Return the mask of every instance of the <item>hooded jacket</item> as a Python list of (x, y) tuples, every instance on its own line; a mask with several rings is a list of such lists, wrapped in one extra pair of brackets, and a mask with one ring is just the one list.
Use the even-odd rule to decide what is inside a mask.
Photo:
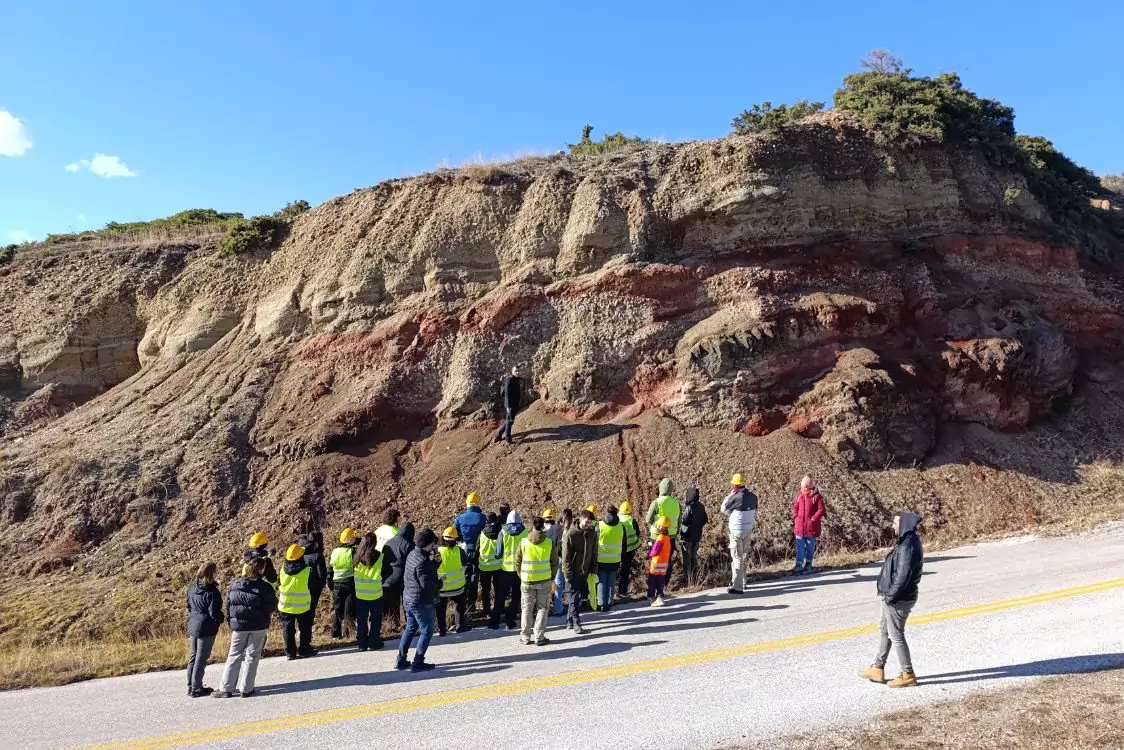
[(579, 522), (575, 521), (565, 533), (563, 540), (561, 565), (566, 580), (570, 582), (583, 580), (597, 570), (596, 556), (597, 550), (597, 529), (596, 524), (592, 524), (588, 530), (581, 529)]
[[(298, 542), (306, 551), (303, 559), (310, 569), (309, 584), (310, 592), (318, 592), (323, 590), (328, 580), (328, 572), (323, 549), (322, 537), (318, 540), (314, 537), (310, 536), (301, 538)], [(314, 593), (313, 599), (317, 598)]]
[(821, 520), (825, 513), (825, 506), (821, 494), (814, 488), (809, 491), (800, 490), (793, 501), (794, 537), (820, 537), (822, 530)]
[(388, 541), (385, 545), (382, 552), (383, 558), (384, 589), (403, 591), (405, 568), (409, 554), (414, 548), (415, 529), (412, 523), (406, 522), (400, 528), (399, 534)]
[(918, 595), (918, 585), (922, 575), (923, 561), (923, 550), (921, 541), (916, 532), (917, 527), (922, 520), (920, 515), (904, 511), (900, 516), (900, 528), (897, 542), (884, 561), (877, 583), (877, 592), (887, 604), (911, 603), (916, 602)]
[(486, 518), (478, 506), (467, 506), (465, 511), (456, 517), (453, 526), (457, 531), (466, 551), (472, 552), (476, 550), (479, 535), (486, 523)]
[(699, 501), (699, 488), (688, 488), (685, 494), (685, 506), (680, 523), (679, 535), (685, 542), (696, 543), (701, 541), (703, 530), (709, 519), (706, 507)]
[(729, 529), (731, 534), (740, 535), (751, 532), (754, 528), (758, 506), (758, 499), (755, 494), (744, 487), (739, 487), (732, 490), (723, 501), (721, 508), (722, 513), (729, 517)]
[(419, 548), (415, 547), (409, 554), (405, 561), (404, 577), (403, 600), (406, 606), (417, 605), (430, 605), (435, 604), (442, 586), (438, 571), (438, 564), (434, 559), (433, 555)]
[(277, 605), (277, 596), (272, 586), (263, 580), (253, 580), (245, 578), (239, 578), (233, 583), (228, 591), (226, 609), (230, 629), (235, 632), (268, 630), (270, 623), (271, 615)]
[[(659, 497), (650, 504), (646, 516), (646, 521), (649, 527), (653, 527), (656, 523), (661, 514), (660, 509), (660, 503), (665, 498), (674, 497), (674, 486), (673, 481), (669, 478), (663, 478), (659, 484)], [(680, 520), (680, 516), (676, 516), (668, 515), (669, 520), (673, 522), (673, 526), (677, 528)], [(680, 505), (680, 515), (682, 512), (682, 505)]]
[[(558, 545), (552, 541), (550, 557), (551, 575), (551, 581), (559, 570), (560, 553)], [(539, 544), (549, 536), (544, 532), (532, 529), (528, 535), (527, 540), (534, 544)], [(522, 567), (522, 547), (516, 550), (515, 557), (515, 563), (516, 571), (521, 571)]]
[[(601, 519), (601, 523), (611, 527), (615, 527), (621, 524), (618, 513), (606, 510)], [(597, 562), (597, 570), (606, 572), (619, 570), (621, 563), (620, 559), (616, 562)], [(594, 532), (594, 553), (596, 557), (599, 544), (600, 526), (596, 523), (593, 527)], [(624, 543), (624, 538), (622, 535), (622, 546)]]
[(197, 581), (192, 583), (187, 592), (187, 603), (189, 615), (188, 624), (188, 635), (202, 638), (213, 637), (217, 634), (220, 625), (223, 621), (221, 593), (216, 584), (200, 585)]
[(507, 521), (503, 528), (504, 534), (500, 535), (499, 542), (497, 548), (497, 553), (502, 559), (504, 552), (504, 547), (505, 535), (517, 536), (523, 533), (526, 527), (522, 524), (520, 515), (518, 511), (512, 511), (508, 514)]

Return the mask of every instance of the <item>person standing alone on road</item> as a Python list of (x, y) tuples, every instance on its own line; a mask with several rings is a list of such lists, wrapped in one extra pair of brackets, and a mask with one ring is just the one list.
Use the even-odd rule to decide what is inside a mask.
[(355, 545), (358, 539), (358, 533), (349, 527), (341, 532), (340, 539), (341, 545), (333, 550), (329, 562), (329, 578), (332, 588), (334, 603), (334, 612), (331, 637), (338, 639), (343, 637), (343, 622), (354, 620), (354, 574), (353, 565)]
[(897, 538), (896, 544), (884, 561), (877, 583), (877, 591), (882, 601), (879, 647), (874, 663), (870, 668), (859, 673), (859, 677), (880, 683), (885, 683), (884, 668), (893, 645), (902, 671), (899, 677), (887, 683), (890, 688), (914, 687), (917, 682), (904, 632), (906, 621), (918, 598), (918, 588), (923, 566), (923, 548), (918, 532), (922, 517), (908, 511), (894, 517), (894, 528)]
[(545, 635), (550, 604), (552, 580), (558, 568), (559, 553), (551, 538), (545, 534), (543, 518), (536, 518), (528, 535), (520, 540), (516, 555), (516, 567), (520, 574), (522, 606), (522, 630), (520, 640), (524, 645), (544, 646), (550, 642)]
[(680, 540), (682, 544), (682, 554), (686, 584), (691, 587), (698, 583), (698, 551), (704, 529), (709, 520), (705, 506), (699, 501), (699, 488), (688, 488), (685, 493), (685, 506), (680, 526)]
[(514, 421), (521, 404), (521, 380), (519, 376), (519, 370), (518, 366), (513, 366), (510, 374), (503, 382), (502, 389), (505, 411), (505, 420), (493, 442), (505, 440), (509, 445), (512, 441), (512, 430)]
[(800, 488), (794, 500), (793, 506), (794, 532), (796, 547), (796, 562), (794, 573), (811, 573), (813, 560), (821, 530), (821, 520), (826, 512), (823, 499), (810, 476), (804, 476)]
[(587, 509), (579, 513), (576, 521), (568, 528), (564, 537), (562, 553), (562, 566), (569, 597), (568, 624), (579, 636), (585, 632), (581, 625), (580, 616), (581, 609), (589, 594), (588, 577), (596, 571), (597, 534), (594, 525), (594, 514)]
[[(416, 546), (409, 554), (405, 565), (403, 599), (406, 616), (406, 624), (401, 636), (395, 669), (400, 670), (409, 669), (413, 672), (422, 672), (434, 669), (434, 664), (423, 661), (432, 637), (436, 616), (436, 603), (441, 587), (436, 558), (437, 538), (435, 532), (427, 528), (418, 533)], [(419, 639), (412, 664), (407, 659), (408, 653), (415, 635)]]
[(720, 511), (729, 518), (729, 543), (732, 571), (732, 581), (728, 593), (738, 595), (743, 594), (749, 556), (751, 549), (751, 538), (755, 523), (758, 504), (757, 496), (746, 488), (744, 478), (739, 473), (732, 476), (731, 483), (731, 491), (723, 501)]
[(222, 595), (216, 583), (217, 565), (211, 561), (201, 565), (197, 572), (195, 581), (190, 587), (187, 594), (187, 603), (189, 615), (188, 628), (191, 649), (188, 666), (188, 696), (199, 697), (211, 694), (212, 690), (203, 685), (203, 676), (219, 627), (223, 623), (222, 604)]
[(277, 595), (273, 587), (262, 579), (264, 561), (259, 559), (243, 565), (242, 576), (231, 585), (227, 597), (226, 612), (232, 635), (231, 643), (218, 692), (214, 693), (215, 698), (224, 698), (236, 696), (251, 697), (255, 690), (256, 673), (265, 645), (272, 613), (278, 606)]

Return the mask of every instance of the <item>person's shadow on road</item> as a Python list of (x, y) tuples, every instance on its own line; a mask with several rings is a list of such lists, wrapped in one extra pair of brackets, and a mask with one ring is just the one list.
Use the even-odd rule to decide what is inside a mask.
[(969, 670), (932, 675), (921, 678), (920, 683), (930, 685), (941, 685), (1003, 678), (1063, 675), (1124, 667), (1124, 653), (1085, 655), (1044, 660), (1019, 664)]

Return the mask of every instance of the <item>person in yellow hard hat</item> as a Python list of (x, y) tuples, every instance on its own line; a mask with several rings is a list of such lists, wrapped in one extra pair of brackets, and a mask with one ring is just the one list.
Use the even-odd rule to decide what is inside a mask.
[(628, 594), (636, 562), (636, 555), (641, 545), (641, 538), (638, 523), (632, 515), (632, 507), (630, 501), (626, 500), (619, 507), (619, 518), (625, 532), (625, 546), (618, 580), (617, 593), (620, 598), (627, 599)]
[(350, 526), (340, 533), (340, 546), (334, 549), (329, 560), (328, 575), (333, 594), (334, 610), (332, 628), (332, 638), (339, 639), (343, 637), (343, 625), (345, 621), (351, 622), (355, 619), (354, 606), (355, 591), (354, 582), (354, 550), (360, 535)]
[(648, 554), (648, 597), (651, 601), (651, 607), (664, 607), (664, 591), (671, 552), (671, 540), (669, 534), (670, 520), (662, 515), (656, 521), (657, 535)]
[(735, 595), (743, 595), (747, 566), (751, 548), (751, 539), (757, 513), (758, 501), (757, 496), (746, 488), (744, 478), (739, 472), (731, 477), (731, 491), (722, 502), (721, 512), (729, 518), (729, 546), (731, 557), (732, 579), (728, 593)]
[(442, 539), (438, 548), (438, 576), (441, 581), (441, 589), (439, 593), (436, 608), (438, 635), (443, 638), (448, 632), (447, 610), (450, 599), (454, 604), (454, 632), (461, 633), (471, 630), (465, 618), (467, 576), (466, 571), (467, 557), (464, 550), (459, 545), (459, 533), (455, 527), (451, 526), (443, 530)]
[(264, 572), (260, 578), (275, 587), (278, 583), (278, 576), (271, 559), (268, 547), (270, 540), (263, 532), (256, 532), (251, 536), (243, 557), (243, 563), (249, 563), (259, 559), (264, 560)]
[[(286, 561), (279, 575), (279, 593), (277, 606), (283, 626), (283, 634), (286, 654), (289, 660), (315, 655), (316, 651), (311, 647), (311, 596), (309, 587), (310, 569), (304, 559), (305, 549), (298, 544), (293, 544), (286, 550), (285, 557)], [(299, 630), (300, 644), (298, 649), (297, 636)]]
[[(563, 525), (557, 522), (554, 511), (550, 508), (545, 508), (541, 514), (544, 525), (544, 532), (551, 540), (555, 551), (560, 551), (563, 533)], [(552, 583), (552, 591), (553, 607), (548, 614), (552, 616), (561, 616), (563, 612), (563, 594), (565, 587), (565, 578), (559, 565)]]
[(465, 603), (466, 609), (472, 609), (476, 603), (479, 579), (479, 539), (482, 531), (487, 522), (485, 514), (481, 511), (481, 498), (477, 492), (472, 491), (465, 497), (465, 510), (456, 517), (452, 527), (458, 532), (460, 547), (465, 553), (465, 572), (466, 576)]

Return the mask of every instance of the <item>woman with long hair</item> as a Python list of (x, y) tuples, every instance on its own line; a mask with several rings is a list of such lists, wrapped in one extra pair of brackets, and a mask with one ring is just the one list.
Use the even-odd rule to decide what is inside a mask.
[(381, 638), (381, 628), (383, 597), (383, 555), (377, 551), (378, 541), (376, 534), (365, 533), (356, 550), (353, 563), (354, 567), (355, 603), (357, 622), (357, 645), (359, 651), (376, 650), (381, 649), (384, 644)]
[(204, 673), (220, 625), (223, 621), (221, 601), (221, 593), (216, 583), (217, 573), (217, 565), (213, 562), (205, 562), (198, 568), (195, 579), (187, 593), (187, 603), (189, 615), (188, 630), (190, 641), (190, 654), (188, 666), (188, 695), (193, 698), (211, 694), (213, 689), (203, 686)]

